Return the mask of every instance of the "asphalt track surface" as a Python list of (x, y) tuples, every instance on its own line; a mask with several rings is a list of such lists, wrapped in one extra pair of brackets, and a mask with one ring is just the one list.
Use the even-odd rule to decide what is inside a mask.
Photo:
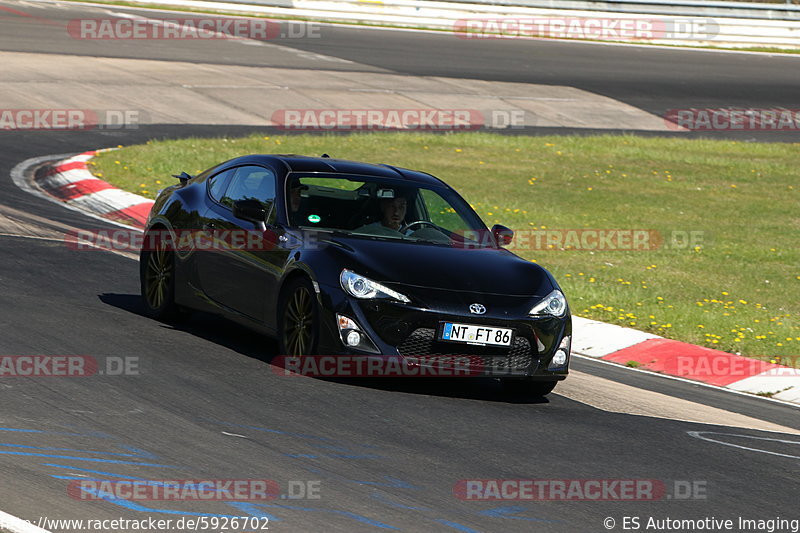
[[(86, 355), (98, 358), (137, 358), (139, 375), (107, 375), (78, 378), (7, 378), (0, 381), (0, 509), (26, 519), (178, 518), (190, 513), (271, 517), (271, 531), (518, 531), (599, 532), (609, 516), (621, 531), (625, 516), (683, 519), (795, 518), (800, 469), (799, 436), (625, 413), (637, 397), (621, 397), (615, 409), (601, 409), (554, 392), (546, 401), (505, 395), (493, 381), (333, 381), (277, 376), (269, 362), (276, 353), (275, 342), (209, 315), (197, 315), (174, 327), (143, 317), (135, 261), (108, 252), (71, 250), (61, 241), (0, 234), (0, 355)], [(598, 47), (568, 43), (493, 43), (431, 42), (441, 36), (335, 29), (327, 43), (301, 43), (310, 50), (402, 72), (572, 84), (655, 109), (700, 100), (712, 105), (790, 106), (798, 74), (781, 58)], [(10, 180), (11, 169), (24, 159), (168, 137), (243, 133), (254, 128), (161, 126), (114, 132), (0, 132), (0, 215), (9, 208), (75, 228), (101, 228), (103, 224), (21, 191)], [(70, 478), (272, 479), (285, 490), (289, 482), (318, 482), (320, 499), (279, 499), (264, 503), (78, 501), (66, 493)], [(460, 479), (659, 480), (670, 494), (656, 501), (461, 501), (452, 490)], [(0, 49), (61, 53), (270, 64), (270, 52), (238, 47), (235, 59), (227, 43), (195, 50), (196, 43), (176, 43), (174, 47), (109, 43), (95, 49), (43, 32), (33, 37), (8, 16), (0, 21)], [(733, 412), (800, 430), (797, 408), (576, 359), (571, 368), (586, 374)], [(674, 481), (698, 482), (706, 491), (683, 500)], [(669, 69), (680, 65), (683, 70), (669, 83)], [(275, 49), (276, 62), (288, 60)]]

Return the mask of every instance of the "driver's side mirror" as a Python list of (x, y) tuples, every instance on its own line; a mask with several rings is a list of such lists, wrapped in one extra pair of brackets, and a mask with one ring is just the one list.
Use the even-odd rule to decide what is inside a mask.
[(262, 203), (257, 200), (251, 199), (246, 199), (244, 200), (239, 200), (234, 202), (232, 211), (234, 216), (241, 219), (256, 223), (264, 223), (266, 218), (266, 210)]
[(501, 246), (506, 246), (512, 243), (514, 231), (502, 225), (497, 224), (492, 227), (492, 234), (496, 242)]

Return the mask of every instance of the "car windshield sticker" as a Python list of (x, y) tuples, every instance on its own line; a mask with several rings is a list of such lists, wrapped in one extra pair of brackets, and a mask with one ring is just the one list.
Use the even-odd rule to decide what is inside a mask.
[(321, 217), (318, 215), (312, 214), (307, 217), (308, 221), (312, 223), (318, 223), (321, 221)]

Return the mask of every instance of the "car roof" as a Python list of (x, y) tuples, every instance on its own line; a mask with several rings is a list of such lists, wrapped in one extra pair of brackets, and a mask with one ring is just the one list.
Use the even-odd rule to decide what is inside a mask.
[(283, 165), (289, 172), (303, 172), (334, 173), (369, 176), (406, 180), (412, 182), (429, 185), (438, 186), (446, 185), (443, 181), (427, 173), (402, 168), (383, 164), (376, 164), (324, 157), (314, 157), (290, 154), (256, 154), (237, 158), (226, 163), (229, 164), (271, 164), (277, 166)]

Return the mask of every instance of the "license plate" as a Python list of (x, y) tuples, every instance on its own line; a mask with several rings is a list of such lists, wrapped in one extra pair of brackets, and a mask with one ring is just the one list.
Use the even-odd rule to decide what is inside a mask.
[(513, 330), (506, 328), (499, 328), (487, 326), (444, 322), (442, 329), (440, 340), (445, 341), (481, 345), (510, 346), (513, 338)]

